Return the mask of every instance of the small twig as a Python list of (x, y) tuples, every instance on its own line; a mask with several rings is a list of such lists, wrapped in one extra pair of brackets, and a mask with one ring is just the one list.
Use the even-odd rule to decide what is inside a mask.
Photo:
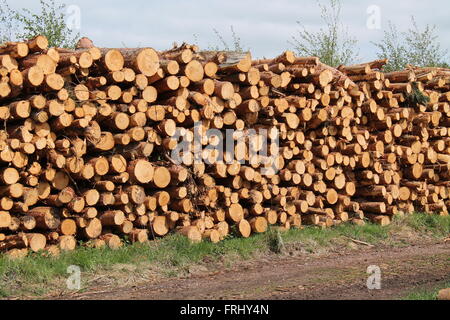
[(274, 94), (279, 96), (280, 97), (286, 97), (286, 94), (285, 94), (278, 90), (273, 88), (271, 88), (271, 92)]
[(177, 165), (178, 165), (170, 156), (165, 153), (163, 154), (166, 159), (167, 160), (171, 162), (172, 164)]
[(100, 276), (99, 276), (87, 281), (89, 283), (94, 282), (98, 280), (109, 276), (105, 275), (102, 275)]
[(360, 244), (365, 245), (370, 247), (374, 247), (375, 246), (371, 244), (363, 241), (357, 240), (349, 237), (345, 237), (358, 244)]
[(77, 293), (80, 291), (78, 291), (73, 294), (70, 294), (77, 297), (85, 296), (86, 295), (97, 294), (110, 292), (107, 290), (103, 290), (101, 291), (93, 291), (81, 293)]

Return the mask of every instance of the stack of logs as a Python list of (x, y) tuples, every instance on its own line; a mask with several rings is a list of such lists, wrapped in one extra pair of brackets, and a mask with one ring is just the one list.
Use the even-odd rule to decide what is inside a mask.
[[(366, 219), (384, 225), (389, 224), (393, 215), (419, 211), (447, 215), (450, 204), (450, 70), (433, 68), (410, 68), (401, 72), (383, 73), (384, 60), (332, 69), (314, 57), (296, 57), (290, 50), (273, 59), (252, 60), (249, 53), (199, 51), (196, 46), (185, 44), (160, 53), (151, 48), (129, 49), (103, 49), (89, 45), (73, 50), (49, 48), (46, 37), (39, 36), (26, 42), (6, 43), (0, 47), (0, 164), (0, 250), (16, 256), (43, 249), (55, 255), (61, 250), (73, 250), (79, 241), (88, 246), (118, 248), (124, 240), (143, 242), (176, 231), (195, 241), (206, 239), (216, 243), (232, 232), (248, 237), (253, 233), (263, 233), (271, 224), (283, 229), (309, 224), (327, 227), (348, 221), (362, 225)], [(207, 134), (206, 129), (235, 130), (234, 155), (225, 152), (219, 162), (220, 152), (205, 146), (220, 146), (220, 137)], [(265, 129), (271, 137), (279, 136), (279, 148), (270, 143), (268, 156), (254, 155), (249, 149), (261, 150), (263, 143), (251, 143), (250, 129)], [(195, 135), (200, 135), (202, 148), (199, 152), (191, 144), (179, 154), (182, 164), (170, 157), (181, 139), (192, 143)]]

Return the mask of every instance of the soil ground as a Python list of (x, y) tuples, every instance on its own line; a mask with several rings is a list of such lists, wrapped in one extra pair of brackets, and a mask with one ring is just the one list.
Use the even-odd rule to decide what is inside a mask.
[[(343, 249), (321, 254), (313, 254), (301, 252), (288, 252), (282, 255), (270, 254), (248, 261), (235, 263), (229, 268), (213, 264), (191, 267), (187, 276), (167, 278), (157, 278), (142, 282), (120, 287), (92, 283), (87, 291), (80, 293), (53, 295), (48, 299), (106, 299), (163, 300), (258, 299), (314, 299), (401, 299), (418, 288), (431, 289), (450, 280), (450, 242), (435, 241), (402, 247), (377, 246), (366, 247), (359, 245), (359, 250)], [(366, 283), (369, 276), (366, 269), (371, 265), (378, 265), (381, 270), (381, 290), (368, 290)]]

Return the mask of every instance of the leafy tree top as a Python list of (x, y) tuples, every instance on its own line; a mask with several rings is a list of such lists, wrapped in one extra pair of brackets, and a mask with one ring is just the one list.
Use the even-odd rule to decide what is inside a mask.
[(39, 35), (45, 35), (49, 41), (49, 46), (71, 48), (75, 47), (79, 34), (74, 32), (69, 26), (66, 21), (66, 5), (56, 3), (55, 0), (40, 0), (40, 12), (33, 12), (29, 9), (23, 8), (20, 10), (12, 9), (5, 0), (0, 5), (0, 24), (2, 27), (2, 31), (0, 34), (0, 42), (16, 40), (29, 39)]

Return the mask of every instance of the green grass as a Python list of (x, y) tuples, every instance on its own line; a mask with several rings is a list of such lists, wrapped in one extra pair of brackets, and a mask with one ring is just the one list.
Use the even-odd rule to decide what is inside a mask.
[(280, 233), (273, 229), (264, 234), (256, 235), (246, 239), (231, 236), (226, 240), (216, 244), (207, 241), (197, 244), (191, 244), (185, 237), (174, 234), (147, 244), (128, 244), (117, 250), (112, 250), (108, 248), (100, 249), (81, 247), (71, 252), (66, 252), (55, 258), (44, 256), (38, 253), (29, 255), (23, 259), (13, 260), (4, 255), (0, 254), (0, 296), (4, 297), (17, 294), (23, 294), (42, 295), (50, 285), (67, 277), (67, 267), (71, 265), (78, 265), (84, 274), (101, 272), (119, 264), (135, 265), (137, 268), (151, 265), (155, 266), (165, 275), (176, 275), (187, 270), (190, 266), (204, 262), (227, 262), (231, 263), (237, 259), (249, 259), (259, 253), (279, 253), (286, 249), (291, 251), (299, 248), (306, 252), (315, 252), (334, 246), (341, 246), (351, 242), (349, 238), (374, 244), (389, 240), (398, 229), (407, 227), (417, 233), (430, 235), (434, 237), (442, 237), (450, 235), (450, 217), (444, 217), (419, 214), (409, 216), (397, 219), (390, 226), (384, 227), (369, 223), (363, 226), (357, 226), (350, 224), (343, 224), (333, 228), (325, 229), (314, 227), (306, 227), (302, 229), (293, 229), (286, 232)]
[(309, 228), (306, 228), (300, 232), (297, 230), (290, 230), (283, 235), (284, 240), (287, 242), (292, 242), (306, 240), (311, 240), (315, 241), (320, 245), (328, 245), (332, 240), (343, 236), (367, 242), (376, 242), (387, 238), (389, 229), (375, 224), (369, 223), (363, 226), (357, 226), (350, 224), (343, 224), (333, 228), (323, 229), (313, 227)]
[(405, 300), (437, 300), (437, 297), (438, 293), (441, 289), (450, 288), (450, 281), (431, 289), (419, 289), (412, 292), (402, 299)]
[(417, 214), (410, 215), (400, 219), (401, 223), (414, 229), (415, 231), (428, 233), (436, 237), (444, 237), (450, 235), (450, 216), (442, 216), (429, 214), (425, 214), (415, 213)]

